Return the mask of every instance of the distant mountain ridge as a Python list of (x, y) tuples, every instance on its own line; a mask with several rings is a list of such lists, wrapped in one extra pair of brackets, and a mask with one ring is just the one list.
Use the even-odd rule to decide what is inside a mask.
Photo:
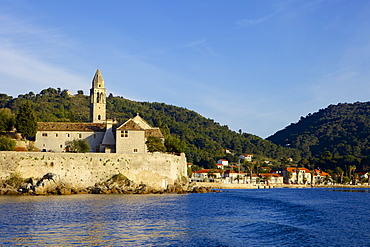
[[(160, 127), (165, 136), (170, 135), (177, 138), (186, 143), (187, 147), (185, 152), (188, 162), (207, 168), (214, 168), (218, 158), (226, 158), (232, 162), (236, 162), (238, 155), (245, 153), (250, 153), (254, 155), (278, 160), (284, 157), (291, 157), (296, 160), (300, 160), (300, 151), (293, 149), (280, 146), (254, 135), (232, 131), (227, 126), (223, 126), (211, 119), (206, 118), (195, 112), (184, 108), (161, 103), (137, 102), (126, 99), (122, 97), (116, 97), (111, 94), (107, 98), (107, 118), (123, 121), (133, 117), (138, 113), (152, 126)], [(33, 106), (37, 113), (40, 121), (51, 122), (56, 122), (60, 121), (69, 122), (89, 122), (89, 97), (84, 95), (81, 89), (78, 94), (73, 96), (69, 95), (67, 90), (49, 88), (42, 90), (38, 95), (32, 92), (13, 98), (5, 94), (0, 94), (0, 108), (10, 108), (15, 114), (21, 105), (27, 100), (31, 101)]]
[(326, 151), (330, 152), (335, 156), (353, 155), (357, 157), (365, 157), (370, 155), (370, 102), (358, 102), (354, 103), (342, 103), (335, 105), (331, 105), (313, 114), (310, 114), (305, 117), (301, 117), (299, 121), (288, 126), (284, 129), (277, 132), (266, 139), (276, 144), (283, 146), (287, 146), (301, 150), (304, 156), (308, 156), (318, 157)]

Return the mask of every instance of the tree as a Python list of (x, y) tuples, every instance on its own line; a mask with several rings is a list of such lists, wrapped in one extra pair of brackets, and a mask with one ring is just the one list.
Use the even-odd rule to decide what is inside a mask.
[(0, 137), (0, 151), (14, 151), (15, 145), (16, 147), (16, 142), (13, 140), (7, 137), (1, 136)]
[(186, 147), (186, 143), (177, 138), (173, 136), (169, 135), (165, 140), (165, 142), (164, 144), (167, 150), (167, 152), (174, 153), (181, 153), (185, 152)]
[(0, 131), (8, 131), (12, 130), (13, 127), (15, 123), (15, 116), (10, 109), (6, 108), (1, 108), (0, 111)]
[(253, 174), (254, 164), (253, 162), (248, 162), (247, 165), (248, 171), (249, 169), (250, 177), (250, 184), (252, 184), (252, 178)]
[(71, 141), (68, 141), (64, 144), (66, 144), (66, 148), (69, 152), (78, 153), (85, 153), (90, 151), (91, 149), (88, 143), (87, 139), (75, 139)]
[(355, 165), (351, 165), (351, 167), (350, 165), (348, 169), (349, 173), (349, 177), (352, 179), (352, 183), (353, 185), (356, 184), (356, 180), (355, 173), (354, 173), (356, 169), (356, 166)]
[(335, 173), (337, 176), (338, 178), (339, 176), (339, 183), (341, 183), (342, 185), (343, 181), (344, 172), (340, 167), (336, 167), (335, 169)]
[(26, 101), (20, 108), (16, 117), (16, 126), (17, 132), (19, 132), (28, 137), (35, 137), (37, 130), (37, 118), (36, 114), (29, 101)]
[(158, 137), (152, 136), (148, 136), (146, 143), (148, 151), (149, 152), (166, 152), (166, 148), (163, 144), (162, 140)]

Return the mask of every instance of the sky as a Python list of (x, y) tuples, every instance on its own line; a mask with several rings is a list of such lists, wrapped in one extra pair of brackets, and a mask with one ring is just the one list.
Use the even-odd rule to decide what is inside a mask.
[(265, 138), (306, 116), (332, 104), (370, 101), (370, 0), (263, 0), (142, 0), (138, 1), (126, 0), (72, 0), (56, 1), (2, 0), (0, 10), (0, 92), (14, 97), (30, 92), (39, 93), (48, 87), (66, 89), (74, 93), (81, 89), (88, 94), (95, 71), (99, 68), (104, 78), (107, 93), (137, 101), (160, 102), (193, 110), (235, 131), (239, 130)]

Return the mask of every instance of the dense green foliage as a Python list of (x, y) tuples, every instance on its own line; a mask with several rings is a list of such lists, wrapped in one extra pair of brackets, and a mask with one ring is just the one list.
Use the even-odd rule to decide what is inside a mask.
[(78, 153), (86, 153), (90, 151), (91, 149), (88, 143), (87, 139), (74, 139), (76, 140), (68, 141), (66, 143), (66, 148), (69, 152)]
[(148, 136), (146, 143), (148, 151), (149, 152), (166, 152), (166, 149), (162, 141), (159, 137), (152, 136)]
[(334, 156), (353, 155), (358, 157), (362, 157), (370, 155), (370, 145), (369, 141), (370, 133), (370, 102), (362, 103), (330, 105), (330, 106), (306, 117), (302, 117), (299, 122), (292, 124), (266, 139), (280, 145), (285, 145), (302, 150), (306, 156), (320, 157), (326, 151), (330, 151)]
[(181, 140), (171, 135), (167, 135), (165, 141), (165, 146), (167, 150), (167, 152), (171, 153), (175, 153), (177, 154), (182, 153), (186, 151), (186, 145), (185, 141), (181, 141)]
[(14, 151), (15, 145), (16, 147), (16, 142), (14, 140), (4, 136), (0, 136), (0, 151)]
[(13, 112), (10, 109), (6, 108), (1, 108), (0, 111), (0, 131), (8, 131), (12, 130), (13, 127), (15, 123), (15, 116)]
[(18, 132), (22, 133), (24, 136), (29, 137), (35, 137), (37, 130), (37, 120), (38, 120), (35, 112), (31, 105), (31, 103), (27, 100), (19, 109), (19, 110), (16, 116), (15, 126)]
[(351, 165), (357, 165), (357, 170), (360, 166), (362, 170), (367, 170), (369, 166), (370, 156), (370, 102), (361, 103), (357, 102), (352, 104), (344, 103), (330, 106), (306, 117), (301, 117), (300, 121), (292, 124), (266, 139), (280, 145), (300, 149), (305, 157), (314, 157), (310, 159), (311, 163), (315, 163), (319, 166), (332, 169), (338, 166), (345, 168)]
[[(166, 139), (171, 136), (165, 144), (169, 152), (178, 152), (185, 151), (188, 162), (207, 168), (214, 168), (216, 161), (220, 158), (226, 158), (232, 162), (236, 162), (239, 154), (246, 153), (250, 153), (257, 157), (272, 159), (279, 159), (283, 157), (291, 157), (295, 160), (300, 160), (300, 151), (293, 149), (279, 146), (254, 135), (240, 132), (238, 133), (230, 130), (227, 125), (223, 126), (211, 119), (206, 118), (193, 111), (178, 107), (161, 103), (137, 102), (128, 100), (121, 97), (114, 97), (111, 93), (107, 99), (107, 117), (119, 121), (125, 121), (130, 118), (134, 117), (138, 112), (150, 125), (160, 127)], [(66, 90), (49, 88), (41, 91), (38, 95), (31, 92), (25, 95), (19, 95), (18, 98), (13, 98), (4, 94), (0, 94), (0, 108), (10, 108), (13, 112), (17, 113), (25, 101), (29, 100), (38, 115), (40, 121), (64, 121), (85, 122), (89, 121), (89, 97), (82, 94), (82, 91), (77, 95), (69, 96)], [(225, 152), (226, 148), (230, 153)]]

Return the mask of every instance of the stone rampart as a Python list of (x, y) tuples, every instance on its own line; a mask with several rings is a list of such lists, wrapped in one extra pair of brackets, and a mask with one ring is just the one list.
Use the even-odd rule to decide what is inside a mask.
[(156, 189), (162, 189), (169, 185), (174, 184), (175, 180), (183, 176), (187, 176), (187, 168), (185, 155), (178, 156), (169, 154), (157, 153), (135, 154), (95, 153), (59, 153), (37, 152), (3, 152), (0, 152), (0, 179), (5, 179), (15, 174), (19, 175), (23, 178), (40, 178), (47, 173), (53, 173), (57, 175), (59, 180), (71, 186), (78, 187), (86, 187), (94, 185), (95, 183), (105, 181), (114, 175), (120, 173), (136, 183), (143, 183)]

